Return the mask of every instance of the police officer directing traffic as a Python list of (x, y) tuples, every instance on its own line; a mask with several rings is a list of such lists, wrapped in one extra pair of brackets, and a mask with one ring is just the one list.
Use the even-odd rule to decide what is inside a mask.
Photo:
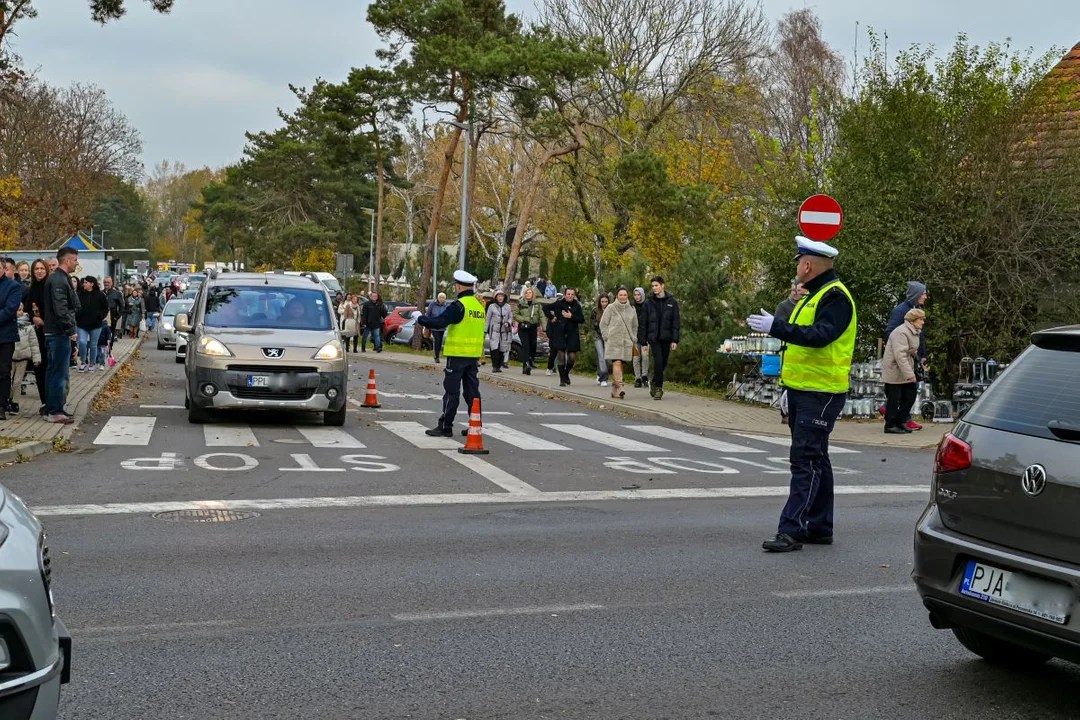
[(838, 250), (824, 243), (797, 236), (797, 281), (805, 287), (807, 293), (795, 306), (787, 322), (776, 318), (764, 311), (748, 318), (748, 325), (756, 332), (766, 333), (783, 341), (781, 376), (792, 438), (790, 452), (791, 479), (789, 497), (781, 515), (777, 534), (762, 545), (769, 552), (787, 552), (802, 549), (804, 543), (828, 545), (833, 543), (834, 478), (828, 451), (829, 436), (846, 401), (857, 327), (855, 301), (832, 267)]
[(432, 330), (446, 330), (443, 352), (446, 362), (444, 374), (444, 392), (441, 415), (436, 427), (425, 432), (428, 436), (449, 437), (453, 435), (452, 428), (462, 392), (468, 408), (472, 406), (473, 399), (479, 399), (478, 359), (483, 356), (485, 325), (485, 308), (474, 295), (474, 287), (478, 278), (463, 270), (458, 270), (453, 273), (458, 299), (450, 305), (438, 317), (422, 316), (416, 320), (419, 324)]

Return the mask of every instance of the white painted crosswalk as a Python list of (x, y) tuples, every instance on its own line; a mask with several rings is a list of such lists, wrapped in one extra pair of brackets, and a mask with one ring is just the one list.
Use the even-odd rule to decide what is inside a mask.
[(94, 441), (94, 445), (115, 445), (146, 446), (150, 442), (156, 421), (153, 417), (112, 416), (98, 434)]
[(665, 448), (638, 441), (578, 424), (560, 424), (544, 423), (543, 426), (560, 432), (568, 437), (576, 437), (595, 442), (603, 445), (613, 450), (628, 452), (664, 452)]
[[(695, 448), (747, 467), (774, 470), (787, 461), (782, 458), (758, 457), (747, 461), (732, 456), (747, 455), (765, 456), (775, 446), (787, 446), (790, 441), (783, 437), (736, 433), (731, 434), (752, 442), (741, 444), (689, 431), (651, 424), (626, 424), (610, 427), (621, 432), (611, 432), (575, 422), (533, 422), (508, 417), (506, 422), (485, 422), (482, 432), (486, 443), (496, 450), (503, 446), (526, 452), (568, 451), (598, 453), (664, 453)], [(342, 428), (313, 425), (252, 425), (234, 422), (189, 426), (184, 422), (158, 434), (173, 447), (181, 437), (196, 432), (202, 434), (202, 444), (209, 448), (257, 448), (266, 442), (326, 449), (350, 449), (381, 448), (392, 435), (419, 450), (455, 450), (461, 446), (460, 437), (432, 437), (425, 434), (430, 424), (405, 419), (391, 420), (394, 415), (382, 415), (388, 419)], [(112, 416), (95, 436), (94, 445), (144, 447), (151, 444), (160, 425), (155, 416)], [(858, 450), (832, 446), (833, 454), (858, 454)]]

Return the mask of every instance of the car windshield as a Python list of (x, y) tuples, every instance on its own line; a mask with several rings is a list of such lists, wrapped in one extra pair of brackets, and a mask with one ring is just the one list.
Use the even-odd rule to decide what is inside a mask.
[(332, 323), (325, 293), (322, 289), (280, 288), (256, 286), (224, 287), (220, 286), (212, 289), (207, 299), (204, 323), (208, 327), (267, 329), (304, 329), (325, 331), (331, 329)]
[(173, 317), (178, 314), (190, 311), (191, 307), (193, 303), (190, 301), (170, 301), (163, 311), (163, 317)]

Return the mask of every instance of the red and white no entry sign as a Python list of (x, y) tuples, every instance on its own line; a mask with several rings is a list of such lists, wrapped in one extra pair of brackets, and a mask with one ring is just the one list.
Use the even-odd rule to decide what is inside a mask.
[(804, 236), (812, 240), (824, 242), (829, 240), (836, 236), (840, 230), (843, 222), (843, 212), (838, 202), (830, 196), (822, 194), (818, 194), (810, 197), (803, 202), (799, 210), (798, 221), (801, 230)]

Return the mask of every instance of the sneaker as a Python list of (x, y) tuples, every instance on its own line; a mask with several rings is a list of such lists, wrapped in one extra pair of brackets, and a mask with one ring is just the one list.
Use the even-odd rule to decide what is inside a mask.
[(554, 371), (550, 369), (547, 369), (546, 371), (546, 375), (548, 376), (552, 376), (554, 373)]
[(61, 415), (45, 415), (45, 421), (50, 423), (59, 424), (71, 424), (74, 422), (73, 418), (66, 415), (61, 414)]
[(96, 372), (97, 368), (97, 366), (93, 365), (89, 365), (88, 368), (88, 372), (92, 372), (90, 373)]
[(912, 420), (910, 420), (905, 423), (906, 428), (912, 431), (917, 431), (922, 429), (923, 427), (922, 425)]
[(900, 427), (891, 426), (887, 426), (883, 429), (885, 434), (906, 434), (911, 431), (909, 431), (904, 428)]
[(643, 384), (641, 379), (636, 379), (634, 383), (634, 387), (637, 388), (642, 388)]
[(601, 381), (600, 384), (601, 387), (608, 387), (609, 385), (610, 384), (606, 381)]
[(87, 372), (87, 365), (83, 364), (79, 364), (78, 366), (78, 370), (76, 370), (80, 373), (84, 373)]

